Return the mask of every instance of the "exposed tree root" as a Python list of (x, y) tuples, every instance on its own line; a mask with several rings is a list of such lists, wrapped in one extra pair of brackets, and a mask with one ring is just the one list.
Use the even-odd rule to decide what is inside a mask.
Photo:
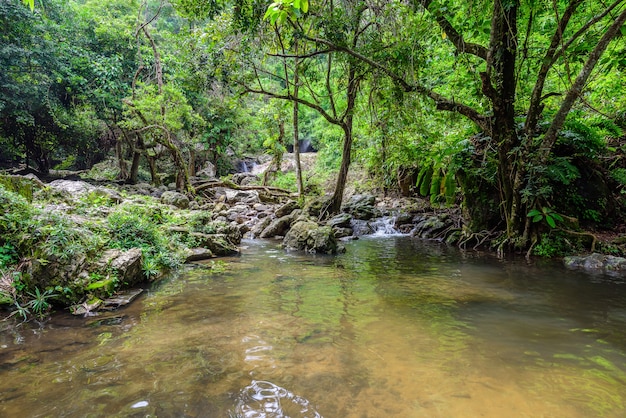
[(246, 186), (242, 186), (231, 182), (219, 181), (215, 181), (213, 182), (208, 182), (199, 184), (194, 186), (196, 191), (199, 192), (208, 189), (220, 187), (225, 187), (236, 190), (248, 191), (249, 190), (261, 190), (271, 194), (293, 195), (292, 192), (281, 188), (269, 186), (252, 185)]
[(591, 238), (590, 251), (595, 253), (596, 245), (598, 241), (597, 237), (593, 234), (589, 232), (579, 232), (560, 228), (557, 229), (565, 233), (573, 236)]

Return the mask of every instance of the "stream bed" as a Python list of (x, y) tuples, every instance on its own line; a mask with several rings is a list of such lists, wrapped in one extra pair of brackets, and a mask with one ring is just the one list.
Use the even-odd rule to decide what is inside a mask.
[(523, 260), (505, 261), (403, 236), (364, 238), (347, 244), (347, 253), (335, 257), (285, 253), (272, 241), (243, 241), (242, 256), (214, 262), (213, 269), (193, 268), (154, 285), (130, 306), (94, 317), (78, 318), (62, 312), (41, 324), (31, 322), (15, 327), (0, 321), (0, 417), (227, 417), (265, 418), (498, 417), (626, 417), (626, 283), (617, 279), (567, 270), (554, 261), (531, 266)]

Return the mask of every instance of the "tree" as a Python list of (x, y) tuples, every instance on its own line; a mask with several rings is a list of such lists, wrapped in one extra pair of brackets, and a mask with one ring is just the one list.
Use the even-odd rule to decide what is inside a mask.
[[(612, 41), (617, 38), (626, 18), (625, 1), (619, 0), (607, 5), (599, 1), (583, 3), (579, 0), (528, 3), (523, 6), (516, 0), (476, 1), (462, 3), (415, 0), (411, 11), (400, 3), (381, 3), (370, 11), (380, 16), (396, 16), (402, 22), (401, 13), (409, 13), (415, 21), (425, 22), (416, 33), (392, 32), (396, 28), (383, 19), (384, 25), (376, 25), (380, 32), (389, 35), (388, 46), (365, 53), (341, 38), (322, 37), (302, 31), (302, 38), (321, 46), (328, 53), (340, 53), (367, 65), (372, 70), (389, 77), (405, 92), (416, 93), (431, 100), (437, 110), (458, 113), (472, 121), (482, 132), (487, 144), (481, 147), (496, 158), (495, 189), (488, 182), (472, 183), (480, 189), (470, 194), (466, 183), (467, 208), (477, 227), (493, 227), (497, 219), (481, 219), (481, 214), (492, 211), (484, 205), (497, 208), (505, 221), (506, 234), (500, 246), (523, 247), (527, 245), (533, 225), (526, 215), (531, 209), (549, 204), (551, 194), (533, 189), (542, 170), (548, 164), (558, 136), (572, 107), (581, 96), (593, 70)], [(418, 48), (446, 43), (430, 51), (438, 55), (408, 66), (404, 59), (389, 60), (390, 56), (401, 53), (405, 44), (399, 35), (405, 38), (419, 39)], [(268, 11), (299, 27), (284, 11), (296, 6), (294, 1), (277, 1)], [(471, 86), (456, 92), (446, 88), (446, 83), (459, 78)], [(371, 2), (353, 1), (350, 5), (357, 10), (368, 10)], [(560, 79), (559, 74), (579, 73), (572, 81)], [(375, 45), (381, 37), (375, 37), (369, 46)], [(547, 129), (541, 127), (544, 119), (549, 122)], [(333, 2), (328, 2), (325, 10), (331, 9)], [(547, 82), (551, 88), (545, 93)]]
[[(374, 28), (370, 21), (369, 7), (354, 7), (354, 1), (331, 2), (327, 14), (312, 17), (305, 23), (297, 18), (308, 10), (308, 2), (287, 0), (275, 3), (269, 7), (266, 16), (274, 26), (279, 51), (270, 54), (284, 60), (282, 77), (274, 73), (269, 74), (272, 78), (277, 79), (286, 87), (284, 92), (271, 91), (264, 86), (260, 73), (268, 71), (256, 69), (256, 86), (246, 85), (246, 91), (301, 104), (319, 113), (328, 123), (340, 127), (343, 132), (343, 142), (341, 163), (333, 194), (322, 212), (322, 217), (338, 212), (341, 206), (352, 156), (352, 146), (354, 138), (354, 121), (360, 86), (367, 73), (361, 63), (351, 57), (343, 61), (341, 54), (338, 61), (334, 48), (325, 48), (321, 50), (317, 47), (326, 41), (315, 36), (321, 28), (326, 30), (333, 36), (340, 38), (354, 50), (362, 46), (362, 39), (366, 38)], [(286, 62), (287, 58), (295, 61), (298, 71), (296, 77)], [(286, 52), (294, 45), (297, 45), (296, 54)], [(279, 27), (279, 22), (289, 22), (289, 26)], [(288, 45), (285, 36), (293, 40)]]

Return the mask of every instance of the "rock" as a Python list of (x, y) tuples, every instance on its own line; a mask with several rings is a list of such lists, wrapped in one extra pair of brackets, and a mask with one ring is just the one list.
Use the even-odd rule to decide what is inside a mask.
[(104, 270), (108, 270), (109, 267), (115, 272), (119, 280), (126, 285), (132, 285), (140, 282), (144, 280), (144, 277), (142, 273), (142, 251), (138, 248), (131, 248), (131, 249), (124, 251), (117, 249), (110, 249), (104, 252), (97, 264), (97, 266)]
[(336, 254), (338, 250), (337, 242), (331, 227), (329, 226), (319, 226), (316, 222), (310, 221), (300, 221), (295, 223), (288, 232), (283, 241), (283, 245), (286, 250), (300, 250), (312, 253)]
[(259, 194), (256, 190), (251, 190), (247, 191), (239, 190), (226, 189), (225, 191), (226, 201), (230, 203), (243, 203), (251, 205), (256, 203), (260, 203), (261, 201)]
[(205, 248), (192, 248), (188, 250), (186, 255), (185, 262), (186, 263), (208, 259), (214, 257), (213, 253), (209, 249)]
[(290, 214), (295, 210), (299, 208), (299, 206), (297, 202), (293, 200), (291, 200), (286, 203), (277, 209), (275, 212), (276, 217), (279, 218)]
[(232, 179), (232, 180), (235, 184), (242, 185), (247, 185), (259, 181), (259, 177), (257, 175), (247, 172), (240, 172), (242, 173), (237, 173), (233, 174)]
[(0, 184), (7, 190), (18, 194), (25, 198), (28, 202), (32, 202), (33, 198), (34, 189), (42, 189), (46, 186), (33, 174), (29, 174), (25, 176), (15, 175), (0, 175)]
[(100, 198), (104, 199), (109, 203), (113, 203), (117, 204), (122, 202), (123, 198), (116, 191), (103, 187), (97, 187), (83, 181), (63, 180), (56, 180), (49, 183), (49, 186), (54, 189), (68, 195), (73, 198), (79, 198), (88, 195), (95, 199)]
[(615, 274), (618, 273), (622, 275), (626, 275), (626, 258), (594, 253), (587, 256), (569, 256), (564, 258), (564, 263), (566, 267), (574, 269), (583, 269), (592, 272), (603, 272)]
[(267, 226), (271, 223), (272, 219), (268, 216), (263, 218), (262, 218), (260, 222), (259, 222), (251, 228), (251, 231), (254, 237), (259, 237), (260, 235)]
[(189, 234), (196, 239), (199, 246), (210, 250), (213, 254), (221, 256), (234, 255), (239, 253), (238, 247), (229, 240), (227, 234), (206, 234), (194, 232)]
[(353, 235), (353, 231), (351, 228), (343, 227), (333, 227), (333, 231), (336, 238), (338, 239), (346, 237)]
[(364, 220), (353, 219), (350, 224), (353, 231), (354, 236), (372, 235), (375, 231), (369, 222)]
[(185, 209), (189, 208), (190, 203), (189, 198), (185, 195), (181, 193), (173, 191), (166, 191), (161, 194), (160, 201), (164, 204), (171, 205), (181, 209)]
[(314, 218), (318, 218), (323, 208), (328, 206), (328, 197), (322, 196), (312, 200), (308, 202), (304, 209), (305, 213)]
[(375, 198), (373, 195), (365, 194), (359, 195), (353, 195), (343, 207), (342, 210), (347, 213), (351, 214), (356, 219), (368, 220), (376, 216), (377, 212), (375, 206)]
[(404, 225), (408, 224), (412, 225), (413, 216), (411, 214), (405, 213), (401, 213), (396, 216), (396, 217), (394, 221), (394, 225), (396, 228), (400, 228)]
[(215, 178), (216, 174), (216, 167), (210, 162), (205, 162), (205, 167), (200, 170), (200, 171), (196, 172), (197, 177)]
[(287, 231), (296, 217), (302, 212), (298, 210), (295, 210), (289, 214), (277, 219), (275, 219), (269, 223), (269, 224), (261, 233), (259, 238), (269, 238), (280, 235), (284, 235)]
[(342, 213), (335, 216), (328, 221), (327, 224), (332, 227), (345, 228), (349, 228), (352, 218), (353, 218), (351, 214), (347, 213)]
[(102, 303), (101, 309), (106, 310), (112, 310), (117, 309), (122, 306), (128, 305), (143, 292), (143, 289), (140, 288), (136, 289), (128, 289), (117, 293), (113, 296), (104, 300)]
[(413, 236), (421, 238), (428, 239), (435, 238), (439, 232), (440, 233), (451, 225), (447, 222), (448, 218), (447, 214), (442, 214), (440, 215), (435, 215), (427, 217), (418, 222), (413, 231)]

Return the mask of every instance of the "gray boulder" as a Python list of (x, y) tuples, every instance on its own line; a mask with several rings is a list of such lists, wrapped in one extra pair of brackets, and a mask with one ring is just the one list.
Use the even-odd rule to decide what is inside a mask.
[(189, 198), (185, 195), (181, 193), (173, 191), (167, 191), (162, 193), (160, 199), (161, 203), (174, 206), (181, 209), (185, 209), (189, 208), (190, 203)]
[(127, 285), (131, 286), (144, 280), (144, 277), (142, 273), (142, 251), (138, 248), (133, 248), (125, 251), (117, 249), (110, 249), (104, 252), (97, 265), (100, 269), (106, 270), (111, 269), (115, 272), (118, 279)]
[(192, 248), (186, 251), (185, 258), (185, 263), (191, 263), (189, 262), (199, 261), (212, 258), (214, 257), (213, 253), (209, 249), (205, 248)]
[(316, 222), (310, 221), (297, 221), (288, 232), (283, 241), (283, 245), (286, 250), (298, 250), (313, 253), (336, 254), (338, 251), (338, 245), (334, 234), (330, 226), (319, 226)]
[(373, 195), (365, 194), (361, 194), (357, 195), (353, 195), (343, 207), (342, 211), (350, 214), (356, 219), (369, 220), (377, 215), (377, 211), (375, 207), (375, 198)]
[(443, 232), (447, 228), (451, 225), (447, 214), (440, 214), (418, 219), (412, 234), (414, 236), (425, 239), (432, 239), (437, 237), (439, 233)]
[(352, 215), (348, 213), (342, 213), (335, 216), (328, 221), (327, 224), (332, 227), (345, 228), (349, 228), (352, 219)]
[(269, 238), (280, 235), (281, 236), (285, 234), (295, 219), (301, 212), (300, 210), (296, 210), (287, 215), (283, 216), (279, 218), (272, 220), (266, 228), (260, 233), (260, 238)]
[(230, 241), (228, 235), (224, 234), (206, 234), (193, 232), (190, 235), (196, 239), (198, 246), (210, 250), (214, 254), (220, 256), (234, 255), (239, 253), (238, 247)]
[(262, 218), (251, 228), (251, 231), (254, 237), (259, 237), (260, 235), (263, 231), (272, 221), (272, 219), (268, 216), (266, 216)]
[(252, 205), (256, 203), (260, 203), (261, 201), (259, 194), (256, 190), (250, 190), (246, 191), (242, 190), (238, 190), (226, 189), (225, 194), (226, 201), (230, 203), (243, 203), (248, 205)]
[(93, 196), (95, 198), (101, 197), (110, 203), (120, 203), (124, 199), (116, 191), (103, 187), (97, 187), (83, 181), (63, 180), (56, 180), (49, 183), (50, 187), (72, 198), (80, 198), (87, 195)]
[(601, 273), (603, 272), (615, 274), (615, 273), (626, 274), (626, 258), (594, 253), (587, 256), (569, 256), (564, 258), (564, 263), (566, 267), (573, 269), (583, 269), (592, 272), (597, 272)]
[(279, 218), (290, 214), (295, 210), (299, 208), (299, 206), (297, 202), (293, 200), (291, 200), (286, 203), (277, 209), (275, 213), (276, 217)]

